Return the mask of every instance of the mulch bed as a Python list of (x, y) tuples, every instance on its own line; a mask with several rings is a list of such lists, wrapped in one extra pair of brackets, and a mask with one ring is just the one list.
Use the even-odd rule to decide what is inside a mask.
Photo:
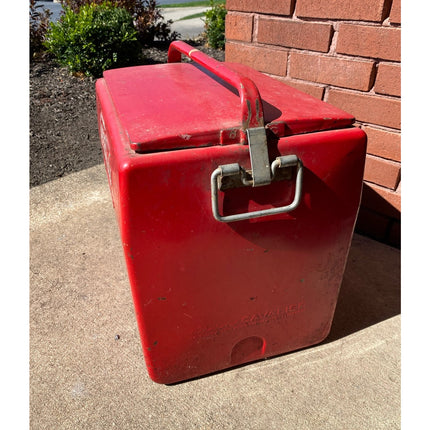
[[(36, 186), (66, 175), (95, 165), (103, 162), (101, 148), (98, 134), (95, 92), (95, 78), (73, 76), (64, 68), (58, 65), (53, 59), (45, 56), (30, 62), (30, 187)], [(144, 50), (145, 64), (166, 63), (167, 57), (168, 45), (160, 43)], [(203, 40), (186, 41), (186, 42), (220, 61), (224, 61), (224, 51), (215, 50), (205, 46)]]

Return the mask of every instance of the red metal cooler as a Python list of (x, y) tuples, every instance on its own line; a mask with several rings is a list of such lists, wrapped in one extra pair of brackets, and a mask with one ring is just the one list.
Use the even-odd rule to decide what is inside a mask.
[[(99, 129), (110, 190), (119, 225), (144, 354), (150, 378), (159, 383), (173, 383), (308, 346), (322, 341), (329, 333), (360, 202), (366, 147), (366, 133), (352, 126), (354, 118), (348, 114), (241, 64), (220, 63), (181, 41), (170, 45), (167, 64), (132, 67), (106, 71), (96, 84)], [(194, 61), (181, 64), (181, 53)]]

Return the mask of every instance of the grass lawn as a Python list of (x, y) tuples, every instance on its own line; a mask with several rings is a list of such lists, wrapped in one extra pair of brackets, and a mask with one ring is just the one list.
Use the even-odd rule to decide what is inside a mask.
[[(160, 5), (160, 9), (168, 8), (185, 7), (198, 7), (205, 6), (210, 7), (210, 1), (197, 1), (195, 2), (187, 2), (174, 4)], [(225, 0), (215, 0), (214, 3), (217, 4), (225, 4)]]
[(192, 19), (195, 18), (203, 17), (205, 16), (205, 12), (200, 12), (202, 13), (191, 14), (193, 15), (188, 15), (179, 19), (179, 21)]

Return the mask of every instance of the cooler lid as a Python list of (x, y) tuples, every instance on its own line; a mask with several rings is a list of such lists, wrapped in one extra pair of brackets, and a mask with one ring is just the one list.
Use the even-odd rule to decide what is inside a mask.
[[(168, 64), (131, 67), (105, 71), (103, 75), (119, 119), (129, 138), (131, 149), (140, 152), (149, 152), (181, 148), (242, 143), (246, 141), (246, 129), (264, 125), (279, 137), (297, 134), (352, 126), (354, 116), (241, 64), (219, 62), (182, 42), (173, 42), (170, 48)], [(193, 59), (195, 63), (180, 63), (181, 51)]]

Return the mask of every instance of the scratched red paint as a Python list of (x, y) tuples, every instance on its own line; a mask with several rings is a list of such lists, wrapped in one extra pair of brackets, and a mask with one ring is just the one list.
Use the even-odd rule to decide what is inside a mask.
[[(144, 355), (150, 377), (158, 383), (171, 383), (196, 377), (247, 362), (280, 354), (321, 342), (329, 332), (360, 201), (366, 146), (365, 133), (352, 126), (353, 116), (242, 65), (218, 63), (182, 42), (174, 42), (167, 64), (109, 70), (96, 84), (98, 114), (104, 118), (105, 131), (101, 130), (105, 161), (123, 245)], [(245, 128), (260, 126), (263, 119), (267, 130), (270, 162), (280, 155), (296, 154), (303, 162), (303, 196), (298, 207), (290, 213), (230, 223), (216, 221), (211, 210), (211, 173), (221, 165), (237, 162), (246, 169), (251, 168)], [(243, 187), (219, 191), (220, 212), (225, 215), (283, 206), (294, 196), (295, 177), (260, 187)], [(198, 63), (178, 63), (181, 51)]]

